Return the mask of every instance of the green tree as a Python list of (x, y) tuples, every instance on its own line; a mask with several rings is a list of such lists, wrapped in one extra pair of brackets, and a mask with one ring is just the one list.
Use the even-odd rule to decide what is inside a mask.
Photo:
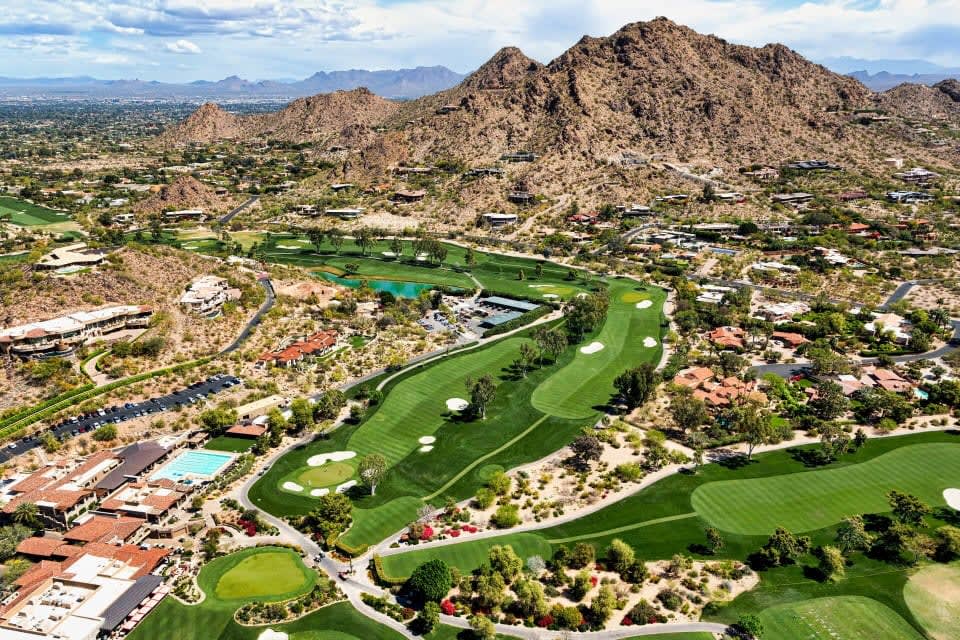
[(15, 507), (12, 516), (12, 520), (17, 524), (28, 527), (35, 527), (39, 526), (41, 522), (37, 505), (32, 502), (22, 502)]
[(343, 231), (337, 228), (333, 228), (328, 231), (328, 237), (337, 255), (339, 255), (345, 240), (345, 235)]
[(488, 481), (488, 486), (497, 496), (505, 496), (511, 491), (512, 481), (509, 475), (502, 471), (496, 471), (490, 478)]
[(929, 515), (931, 511), (930, 507), (924, 503), (916, 496), (895, 490), (887, 494), (888, 500), (892, 511), (898, 521), (907, 525), (918, 526), (922, 524), (924, 516)]
[(491, 547), (488, 553), (488, 562), (492, 570), (501, 574), (504, 578), (506, 582), (510, 583), (521, 574), (523, 567), (523, 561), (514, 551), (511, 545), (496, 545)]
[(92, 438), (97, 441), (102, 442), (109, 442), (115, 440), (117, 437), (117, 427), (113, 424), (105, 424), (94, 431)]
[(735, 626), (736, 630), (747, 638), (754, 639), (758, 639), (762, 637), (764, 631), (763, 626), (758, 616), (751, 614), (748, 614), (740, 616)]
[(590, 605), (590, 615), (595, 626), (602, 627), (610, 617), (617, 605), (617, 599), (613, 591), (609, 585), (602, 585)]
[(481, 608), (492, 609), (499, 607), (504, 600), (506, 584), (504, 578), (500, 573), (494, 572), (488, 575), (481, 574), (474, 579), (474, 589), (477, 594), (477, 603)]
[(310, 228), (307, 233), (307, 235), (310, 241), (314, 246), (316, 252), (318, 253), (321, 251), (323, 243), (326, 234), (319, 228)]
[(708, 546), (714, 555), (724, 548), (725, 543), (721, 533), (716, 527), (709, 527), (705, 529), (705, 534)]
[(635, 554), (634, 550), (631, 546), (619, 539), (613, 539), (607, 549), (605, 555), (608, 568), (622, 575), (632, 565), (635, 560)]
[(639, 407), (646, 403), (655, 390), (660, 381), (660, 377), (652, 363), (643, 363), (638, 367), (630, 369), (618, 375), (614, 382), (614, 386), (628, 407), (632, 409)]
[(444, 598), (452, 587), (452, 578), (449, 566), (443, 560), (433, 559), (422, 564), (414, 570), (407, 582), (407, 588), (416, 601), (423, 602), (438, 602)]
[(752, 459), (752, 454), (756, 446), (772, 442), (775, 434), (772, 424), (770, 412), (751, 399), (744, 403), (733, 408), (729, 413), (730, 422), (733, 429), (748, 445), (748, 459)]
[(835, 420), (844, 414), (849, 407), (849, 401), (840, 385), (830, 380), (825, 380), (818, 383), (815, 388), (816, 392), (814, 397), (808, 405), (814, 415), (823, 420)]
[(492, 402), (495, 396), (497, 387), (492, 376), (488, 374), (485, 374), (476, 379), (470, 378), (466, 378), (466, 385), (471, 398), (470, 403), (470, 409), (473, 414), (482, 419), (486, 419), (486, 410), (489, 403)]
[(530, 616), (539, 617), (544, 615), (548, 612), (549, 608), (542, 585), (537, 581), (529, 579), (522, 579), (515, 582), (513, 586), (513, 590), (516, 595), (515, 607), (520, 614), (525, 617)]
[(319, 533), (321, 538), (327, 539), (344, 531), (352, 520), (352, 503), (348, 497), (341, 493), (333, 493), (320, 497), (316, 507), (301, 519), (300, 528), (310, 532)]
[(599, 439), (595, 436), (589, 435), (580, 435), (569, 445), (572, 453), (569, 463), (573, 468), (580, 470), (584, 470), (588, 469), (591, 461), (599, 460), (603, 451), (603, 446)]
[(465, 251), (464, 260), (466, 266), (471, 267), (476, 264), (476, 258), (474, 250), (469, 247)]
[(858, 515), (845, 518), (841, 523), (837, 530), (835, 541), (840, 549), (845, 554), (855, 551), (863, 551), (869, 549), (873, 541), (873, 536), (866, 531), (864, 521), (862, 517)]
[(291, 414), (291, 421), (297, 430), (306, 430), (310, 428), (314, 425), (314, 411), (309, 401), (305, 398), (300, 397), (293, 400), (290, 406)]
[(390, 249), (392, 253), (394, 253), (397, 258), (401, 258), (403, 254), (403, 250), (404, 246), (403, 242), (401, 238), (396, 235), (391, 241), (390, 245)]
[(825, 579), (832, 580), (836, 580), (842, 578), (845, 574), (845, 560), (843, 555), (839, 549), (833, 546), (826, 545), (818, 548), (815, 554), (819, 559), (819, 563), (818, 568)]
[(342, 391), (336, 389), (332, 389), (325, 392), (318, 397), (314, 406), (314, 414), (315, 418), (323, 420), (330, 420), (335, 419), (348, 401)]
[(358, 466), (358, 474), (364, 484), (370, 488), (371, 495), (375, 495), (376, 486), (382, 479), (386, 473), (387, 469), (387, 461), (380, 453), (372, 453), (362, 458)]
[(672, 417), (678, 428), (684, 431), (693, 430), (705, 423), (710, 418), (705, 403), (701, 400), (693, 396), (688, 389), (684, 388), (684, 392), (679, 392), (674, 395), (671, 400), (670, 411)]
[(582, 570), (575, 575), (569, 591), (570, 598), (575, 602), (581, 601), (592, 588), (591, 577), (589, 571), (585, 570)]
[(440, 622), (440, 608), (438, 603), (432, 602), (426, 602), (418, 617), (418, 623), (419, 631), (425, 635), (430, 633)]
[(32, 529), (22, 524), (17, 523), (0, 528), (0, 561), (4, 561), (15, 555), (18, 545), (25, 539), (32, 535)]
[(223, 407), (219, 407), (205, 411), (199, 415), (199, 419), (202, 426), (210, 433), (211, 437), (219, 436), (230, 427), (236, 424), (237, 420), (237, 414), (234, 409)]
[(520, 345), (519, 352), (519, 356), (515, 363), (521, 374), (521, 377), (526, 377), (528, 369), (535, 362), (537, 355), (537, 351), (530, 343), (525, 342)]
[(361, 227), (354, 232), (354, 244), (361, 249), (361, 256), (366, 255), (367, 250), (374, 245), (375, 240), (371, 231), (365, 227)]
[(48, 453), (53, 453), (59, 450), (62, 446), (62, 444), (58, 438), (50, 431), (45, 431), (40, 437), (41, 444), (44, 450)]
[(794, 564), (798, 558), (809, 550), (810, 544), (809, 536), (798, 537), (782, 527), (778, 527), (761, 549), (760, 555), (765, 564), (769, 566), (778, 566)]
[(950, 525), (946, 525), (937, 529), (935, 533), (935, 538), (937, 542), (936, 553), (936, 558), (942, 562), (949, 562), (960, 556), (960, 528)]
[(497, 634), (494, 624), (485, 616), (477, 614), (469, 618), (469, 623), (477, 640), (494, 640)]
[(580, 569), (592, 565), (595, 561), (595, 550), (593, 546), (588, 543), (581, 542), (576, 544), (570, 553), (567, 560), (567, 566), (576, 569)]

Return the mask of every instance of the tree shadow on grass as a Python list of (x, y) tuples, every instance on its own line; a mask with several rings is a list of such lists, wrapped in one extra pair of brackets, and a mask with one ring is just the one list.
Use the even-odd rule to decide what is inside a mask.
[(745, 454), (727, 449), (714, 449), (707, 454), (708, 460), (730, 470), (736, 470), (756, 463), (756, 461), (748, 458)]
[(938, 507), (933, 510), (933, 516), (937, 519), (951, 525), (960, 527), (960, 511), (947, 507)]
[(814, 468), (826, 466), (833, 462), (833, 458), (825, 455), (821, 450), (816, 449), (793, 448), (788, 450), (788, 454), (795, 460), (809, 468)]

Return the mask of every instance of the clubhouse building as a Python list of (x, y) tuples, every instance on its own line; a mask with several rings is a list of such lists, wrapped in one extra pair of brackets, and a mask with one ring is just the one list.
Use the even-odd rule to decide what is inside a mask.
[(147, 328), (153, 312), (151, 308), (146, 306), (114, 306), (87, 312), (78, 312), (49, 320), (22, 325), (0, 330), (0, 352), (25, 358), (38, 357), (68, 353), (90, 340), (106, 336), (117, 331), (126, 329)]

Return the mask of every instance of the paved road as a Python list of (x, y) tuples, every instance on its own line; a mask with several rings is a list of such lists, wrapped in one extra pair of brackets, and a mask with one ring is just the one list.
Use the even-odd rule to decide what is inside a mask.
[(220, 224), (227, 224), (237, 215), (254, 204), (259, 200), (259, 196), (253, 196), (241, 204), (219, 219)]
[[(176, 392), (137, 403), (128, 403), (122, 406), (104, 408), (102, 414), (98, 412), (82, 415), (60, 423), (50, 429), (58, 439), (63, 440), (87, 432), (91, 432), (103, 425), (110, 423), (116, 424), (142, 416), (171, 409), (179, 405), (184, 406), (197, 403), (210, 396), (242, 383), (237, 377), (218, 374), (201, 382)], [(0, 462), (5, 462), (40, 445), (39, 434), (18, 440), (4, 447), (0, 452)]]
[(275, 292), (271, 281), (266, 277), (262, 277), (258, 279), (258, 284), (265, 289), (266, 298), (263, 304), (253, 317), (249, 320), (235, 340), (217, 355), (223, 355), (231, 353), (241, 346), (260, 322), (264, 316), (271, 310), (275, 302)]

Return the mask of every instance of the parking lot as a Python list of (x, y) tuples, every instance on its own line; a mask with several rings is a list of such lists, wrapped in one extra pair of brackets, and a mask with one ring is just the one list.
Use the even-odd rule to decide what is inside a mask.
[[(205, 400), (205, 398), (242, 383), (237, 377), (221, 374), (217, 374), (201, 382), (195, 383), (182, 390), (138, 403), (127, 403), (123, 405), (107, 407), (94, 412), (73, 417), (54, 426), (50, 430), (59, 440), (63, 441), (81, 434), (91, 432), (107, 424), (116, 424), (140, 417), (169, 410), (179, 405), (188, 406)], [(40, 433), (12, 442), (0, 451), (0, 462), (5, 462), (40, 445)]]

